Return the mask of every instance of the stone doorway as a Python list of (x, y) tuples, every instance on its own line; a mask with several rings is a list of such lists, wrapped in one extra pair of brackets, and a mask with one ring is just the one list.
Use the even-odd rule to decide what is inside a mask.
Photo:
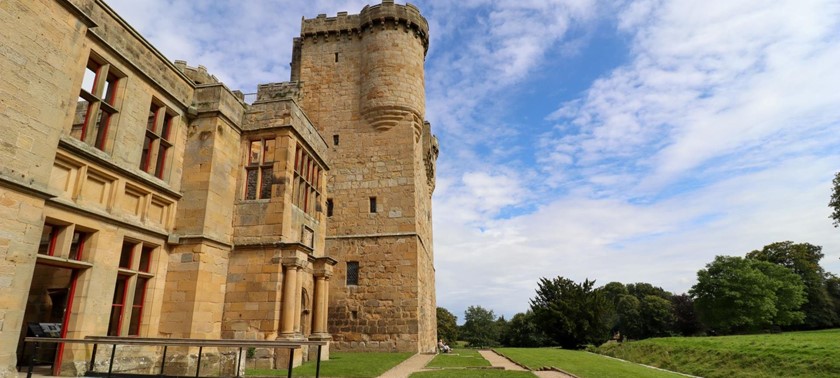
[[(49, 265), (40, 262), (36, 264), (30, 288), (17, 350), (19, 368), (28, 366), (34, 350), (33, 345), (25, 345), (23, 338), (29, 337), (62, 338), (66, 336), (76, 288), (81, 269)], [(38, 365), (53, 365), (53, 376), (59, 373), (63, 351), (63, 345), (48, 343), (40, 344), (35, 358)]]

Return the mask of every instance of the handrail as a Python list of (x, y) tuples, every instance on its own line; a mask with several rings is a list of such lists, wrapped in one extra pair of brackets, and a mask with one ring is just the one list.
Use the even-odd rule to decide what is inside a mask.
[(239, 364), (241, 360), (243, 347), (287, 348), (290, 350), (288, 371), (287, 377), (291, 378), (294, 358), (294, 350), (299, 349), (304, 345), (317, 346), (316, 377), (319, 378), (322, 347), (329, 343), (325, 341), (312, 341), (304, 340), (296, 341), (221, 339), (194, 339), (172, 338), (150, 338), (103, 336), (88, 336), (82, 339), (28, 337), (24, 339), (24, 343), (31, 343), (35, 345), (27, 373), (27, 378), (31, 378), (39, 344), (46, 343), (94, 344), (89, 365), (89, 373), (93, 373), (95, 362), (97, 346), (101, 344), (112, 345), (108, 372), (106, 377), (111, 377), (114, 359), (117, 345), (146, 345), (163, 347), (163, 356), (161, 360), (161, 367), (159, 376), (163, 376), (166, 354), (169, 346), (199, 346), (199, 353), (195, 377), (199, 377), (201, 358), (201, 353), (204, 347), (239, 347), (239, 353), (236, 369), (236, 378), (240, 377), (240, 368)]

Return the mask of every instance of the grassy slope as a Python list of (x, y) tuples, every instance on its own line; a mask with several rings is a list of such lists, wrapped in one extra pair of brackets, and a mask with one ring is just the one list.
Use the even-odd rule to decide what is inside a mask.
[[(331, 352), (329, 361), (321, 361), (320, 377), (341, 377), (360, 378), (377, 377), (414, 354), (412, 353), (373, 353)], [(315, 362), (308, 362), (293, 369), (293, 377), (314, 377), (316, 368)], [(287, 376), (287, 370), (283, 369), (274, 370), (258, 369), (246, 369), (246, 376)]]
[(497, 348), (496, 351), (521, 364), (526, 366), (532, 370), (537, 370), (543, 367), (553, 366), (583, 378), (599, 378), (603, 377), (622, 378), (667, 378), (681, 377), (679, 375), (661, 371), (625, 362), (610, 359), (581, 351), (566, 350), (554, 348)]
[(763, 377), (772, 376), (799, 377), (840, 377), (840, 329), (776, 334), (685, 338), (681, 337), (651, 339), (621, 344), (608, 344), (597, 349), (600, 353), (628, 360), (709, 378), (720, 377)]

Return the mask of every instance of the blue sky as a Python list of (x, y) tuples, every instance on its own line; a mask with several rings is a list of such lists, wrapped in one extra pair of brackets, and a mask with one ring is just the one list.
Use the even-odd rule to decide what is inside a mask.
[[(576, 280), (648, 282), (679, 294), (692, 287), (697, 271), (717, 255), (741, 255), (775, 241), (809, 242), (824, 247), (823, 267), (840, 275), (840, 230), (832, 227), (827, 206), (832, 176), (840, 165), (840, 1), (731, 1), (462, 0), (414, 2), (430, 22), (431, 46), (426, 60), (427, 116), (442, 144), (433, 212), (438, 304), (461, 318), (466, 307), (479, 304), (507, 317), (526, 310), (539, 277), (563, 276)], [(299, 34), (300, 18), (346, 11), (358, 14), (365, 1), (146, 1), (110, 0), (109, 4), (168, 57), (204, 65), (231, 88), (255, 93), (257, 83), (288, 81), (292, 38)]]

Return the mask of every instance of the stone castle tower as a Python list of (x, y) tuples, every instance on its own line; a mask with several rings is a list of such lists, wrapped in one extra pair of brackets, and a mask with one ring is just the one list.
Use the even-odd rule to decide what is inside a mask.
[(324, 15), (302, 21), (301, 36), (294, 41), (291, 80), (301, 86), (301, 106), (330, 147), (327, 154), (332, 168), (328, 174), (326, 254), (339, 262), (331, 282), (329, 312), (329, 331), (333, 336), (335, 350), (434, 351), (436, 343), (436, 309), (431, 217), (431, 198), (435, 181), (435, 162), (438, 152), (437, 142), (425, 120), (424, 60), (428, 45), (428, 24), (415, 6), (394, 4), (393, 0), (385, 0), (380, 5), (366, 6), (357, 16), (341, 12), (335, 18)]

